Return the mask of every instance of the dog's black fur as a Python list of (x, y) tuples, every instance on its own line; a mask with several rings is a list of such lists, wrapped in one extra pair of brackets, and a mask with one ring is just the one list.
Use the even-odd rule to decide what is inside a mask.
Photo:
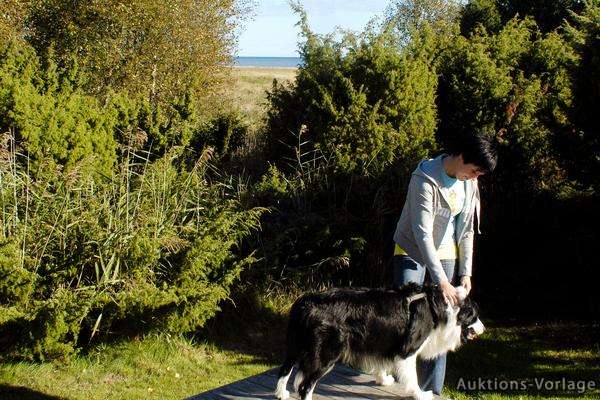
[[(397, 357), (406, 358), (414, 354), (425, 341), (428, 336), (438, 325), (447, 323), (447, 306), (439, 286), (410, 284), (398, 288), (378, 289), (356, 288), (333, 289), (322, 293), (308, 294), (301, 297), (291, 307), (287, 336), (287, 353), (286, 358), (279, 372), (279, 377), (288, 376), (295, 364), (303, 374), (303, 378), (298, 387), (299, 394), (303, 400), (308, 390), (339, 361), (347, 362), (360, 361), (362, 356), (374, 357), (390, 361)], [(461, 305), (457, 318), (457, 324), (462, 325), (461, 340), (467, 341), (467, 327), (477, 319), (477, 306), (467, 298)], [(409, 304), (407, 297), (422, 292), (427, 295), (423, 298), (415, 300)]]

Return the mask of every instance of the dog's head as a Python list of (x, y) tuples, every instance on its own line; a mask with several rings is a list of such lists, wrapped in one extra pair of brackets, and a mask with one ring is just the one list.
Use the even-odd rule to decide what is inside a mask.
[(461, 301), (457, 316), (457, 325), (461, 325), (461, 342), (464, 344), (467, 340), (472, 339), (484, 332), (485, 327), (479, 318), (479, 312), (477, 304), (469, 298), (467, 297)]

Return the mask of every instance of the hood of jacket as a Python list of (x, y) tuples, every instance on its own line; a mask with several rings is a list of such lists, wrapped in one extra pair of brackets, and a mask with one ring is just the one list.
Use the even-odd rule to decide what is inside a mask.
[[(434, 207), (438, 207), (440, 201), (444, 201), (446, 208), (449, 208), (449, 189), (444, 186), (443, 174), (446, 174), (442, 163), (447, 154), (442, 154), (433, 159), (422, 160), (413, 171), (413, 175), (417, 175), (430, 181), (438, 190), (434, 192)], [(465, 199), (469, 201), (466, 205), (474, 207), (474, 213), (476, 217), (476, 222), (477, 232), (482, 233), (479, 231), (480, 209), (480, 197), (477, 179), (461, 181), (465, 183)], [(429, 168), (424, 168), (427, 162)]]

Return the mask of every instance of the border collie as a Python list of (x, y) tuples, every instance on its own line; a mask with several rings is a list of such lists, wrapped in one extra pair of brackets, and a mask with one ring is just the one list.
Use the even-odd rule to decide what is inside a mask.
[(286, 358), (279, 371), (279, 378), (275, 394), (281, 400), (288, 399), (287, 382), (295, 365), (298, 369), (293, 386), (303, 400), (311, 400), (316, 383), (333, 368), (336, 361), (356, 366), (375, 375), (376, 384), (385, 386), (393, 384), (395, 377), (402, 392), (419, 400), (433, 399), (432, 391), (422, 391), (418, 384), (416, 369), (416, 358), (430, 359), (455, 349), (467, 340), (483, 332), (484, 326), (478, 318), (477, 305), (467, 298), (465, 288), (457, 287), (460, 303), (454, 308), (446, 302), (439, 286), (426, 285), (422, 286), (412, 283), (398, 288), (378, 289), (356, 288), (333, 289), (326, 292), (303, 295), (291, 307), (287, 336), (287, 351)]

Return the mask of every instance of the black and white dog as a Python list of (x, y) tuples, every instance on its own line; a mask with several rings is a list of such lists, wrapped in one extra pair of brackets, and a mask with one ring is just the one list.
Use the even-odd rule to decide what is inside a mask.
[(293, 386), (303, 400), (311, 400), (314, 389), (319, 379), (329, 372), (337, 361), (357, 366), (375, 375), (376, 384), (392, 385), (395, 377), (401, 390), (408, 395), (420, 400), (433, 398), (431, 391), (424, 392), (419, 388), (416, 371), (416, 357), (430, 359), (457, 348), (469, 338), (484, 331), (484, 327), (479, 319), (476, 304), (466, 297), (466, 291), (461, 287), (457, 288), (460, 300), (459, 305), (452, 307), (444, 299), (439, 286), (409, 284), (399, 288), (383, 289), (349, 288), (331, 290), (321, 293), (303, 295), (291, 307), (287, 336), (287, 351), (286, 358), (279, 371), (279, 378), (275, 394), (281, 400), (288, 398), (287, 382), (295, 365), (298, 369)]

